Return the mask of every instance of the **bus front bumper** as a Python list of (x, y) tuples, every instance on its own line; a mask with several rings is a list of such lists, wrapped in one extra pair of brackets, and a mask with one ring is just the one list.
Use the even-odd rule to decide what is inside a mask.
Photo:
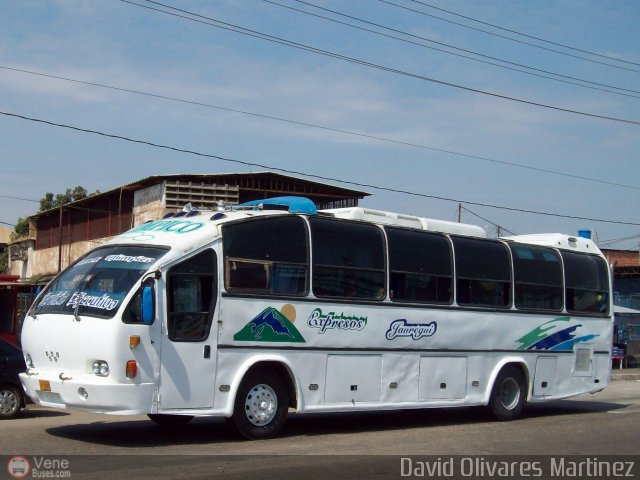
[(26, 393), (33, 402), (43, 406), (65, 409), (72, 409), (100, 413), (129, 415), (151, 413), (153, 401), (154, 383), (132, 383), (128, 384), (104, 383), (103, 379), (90, 377), (79, 380), (70, 379), (64, 380), (46, 378), (38, 374), (28, 373), (21, 373), (20, 378)]

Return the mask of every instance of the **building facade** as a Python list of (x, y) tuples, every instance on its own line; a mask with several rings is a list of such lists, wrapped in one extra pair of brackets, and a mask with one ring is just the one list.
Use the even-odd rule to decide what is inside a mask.
[(320, 209), (358, 206), (359, 200), (370, 194), (268, 172), (243, 174), (179, 175), (153, 176), (34, 215), (30, 219), (30, 232), (28, 237), (16, 240), (10, 244), (10, 260), (9, 273), (32, 279), (56, 273), (90, 250), (119, 234), (145, 222), (162, 218), (166, 213), (178, 211), (189, 203), (195, 208), (205, 210), (215, 210), (220, 201), (231, 205), (283, 195), (303, 196), (311, 199)]
[(637, 310), (640, 310), (640, 252), (629, 250), (614, 250), (602, 249), (603, 253), (608, 260), (609, 264), (613, 266), (614, 278), (613, 287), (614, 303), (619, 306)]

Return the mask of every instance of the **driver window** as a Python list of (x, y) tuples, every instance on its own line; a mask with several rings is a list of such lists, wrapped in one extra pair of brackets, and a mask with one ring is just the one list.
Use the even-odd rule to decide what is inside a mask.
[(123, 313), (122, 318), (123, 323), (130, 324), (143, 324), (142, 313), (142, 293), (145, 286), (151, 287), (153, 292), (153, 297), (155, 300), (155, 282), (151, 279), (147, 279), (144, 284), (140, 287), (138, 289), (130, 301)]
[(168, 328), (169, 338), (174, 341), (202, 341), (208, 337), (216, 298), (216, 256), (212, 250), (206, 250), (173, 267), (168, 274)]
[(142, 300), (142, 286), (136, 292), (124, 312), (123, 311), (122, 320), (123, 322), (129, 324), (142, 324), (141, 308)]

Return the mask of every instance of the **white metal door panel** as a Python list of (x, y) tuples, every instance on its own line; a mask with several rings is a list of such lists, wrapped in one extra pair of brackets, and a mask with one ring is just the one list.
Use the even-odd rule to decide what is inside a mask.
[(544, 396), (553, 395), (555, 390), (555, 385), (557, 361), (557, 357), (538, 357), (536, 361), (536, 369), (534, 378), (533, 395), (536, 396)]
[(159, 397), (159, 409), (168, 409), (204, 408), (213, 406), (215, 381), (215, 336), (212, 332), (207, 341), (194, 343), (188, 342), (173, 342), (163, 335), (161, 358)]
[(419, 395), (419, 400), (454, 399), (460, 399), (464, 398), (466, 394), (467, 372), (467, 357), (421, 357), (420, 362)]
[(325, 399), (325, 403), (364, 402), (376, 402), (380, 400), (382, 356), (378, 355), (329, 355), (327, 359), (327, 365)]

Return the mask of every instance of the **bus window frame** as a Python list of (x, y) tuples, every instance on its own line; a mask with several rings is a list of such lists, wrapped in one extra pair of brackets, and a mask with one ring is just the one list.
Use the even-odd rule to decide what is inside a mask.
[[(460, 235), (449, 235), (452, 244), (453, 252), (453, 257), (455, 288), (455, 305), (462, 308), (504, 311), (514, 310), (514, 282), (513, 261), (510, 248), (505, 242), (499, 239), (493, 239), (478, 237), (472, 237)], [(497, 245), (501, 245), (506, 253), (508, 264), (507, 272), (509, 277), (507, 281), (496, 279), (484, 278), (480, 279), (474, 277), (460, 276), (458, 270), (458, 263), (456, 253), (456, 238), (463, 241), (480, 242)], [(482, 303), (460, 302), (460, 290), (459, 285), (461, 280), (469, 282), (469, 289), (475, 284), (483, 282), (494, 285), (497, 284), (504, 284), (503, 294), (508, 293), (508, 301), (506, 304)]]
[[(562, 261), (564, 280), (563, 288), (565, 301), (564, 306), (564, 311), (573, 316), (582, 316), (611, 317), (612, 313), (612, 286), (611, 274), (609, 266), (604, 258), (598, 255), (586, 252), (567, 250), (560, 250), (560, 254)], [(567, 281), (567, 271), (565, 261), (565, 255), (571, 256), (572, 255), (581, 256), (585, 258), (592, 258), (605, 267), (606, 283), (604, 292), (607, 296), (605, 304), (606, 306), (606, 311), (602, 312), (601, 311), (583, 310), (569, 309), (569, 297), (568, 292), (570, 288)], [(598, 294), (603, 290), (583, 289), (579, 289), (584, 292), (590, 292)], [(571, 287), (572, 291), (577, 288)]]
[[(344, 301), (356, 303), (373, 303), (377, 304), (385, 301), (388, 297), (388, 283), (389, 279), (388, 256), (388, 244), (386, 235), (381, 225), (373, 223), (347, 219), (327, 217), (313, 217), (308, 219), (309, 225), (309, 243), (311, 256), (310, 267), (311, 290), (315, 298), (344, 302)], [(336, 224), (353, 225), (368, 228), (376, 231), (382, 248), (381, 254), (382, 264), (382, 268), (368, 268), (344, 266), (316, 263), (314, 251), (314, 229), (313, 224), (317, 222), (332, 222)], [(370, 272), (381, 274), (382, 278), (382, 284), (380, 294), (374, 297), (342, 295), (327, 295), (317, 292), (315, 278), (317, 267), (337, 271), (351, 270), (355, 272)]]
[[(392, 302), (405, 305), (410, 304), (430, 305), (439, 306), (449, 306), (454, 304), (456, 276), (455, 271), (453, 247), (451, 239), (446, 233), (431, 231), (414, 229), (393, 225), (386, 225), (383, 229), (385, 236), (385, 244), (387, 252), (387, 257), (386, 261), (387, 269), (387, 285), (389, 298)], [(425, 274), (421, 274), (413, 271), (393, 270), (391, 255), (392, 251), (389, 240), (389, 231), (408, 232), (412, 234), (423, 235), (426, 237), (438, 237), (443, 239), (448, 248), (448, 261), (450, 272), (450, 276), (429, 273)], [(437, 281), (443, 278), (450, 281), (449, 289), (450, 293), (449, 300), (445, 301), (398, 298), (393, 295), (391, 289), (392, 281), (392, 275), (396, 273), (411, 276), (415, 276), (433, 278)], [(438, 290), (436, 286), (436, 297)]]
[[(246, 225), (251, 223), (266, 222), (290, 217), (286, 216), (274, 215), (240, 220), (227, 223), (222, 228), (222, 246), (224, 291), (230, 294), (252, 296), (283, 297), (307, 297), (311, 288), (310, 284), (311, 276), (310, 234), (309, 226), (302, 216), (294, 215), (293, 218), (297, 218), (303, 227), (305, 243), (304, 247), (305, 251), (305, 263), (247, 258), (249, 257), (228, 256), (225, 247), (225, 229), (240, 224)], [(276, 270), (278, 265), (286, 265), (299, 266), (304, 269), (304, 289), (300, 292), (273, 292), (273, 275)], [(231, 264), (234, 263), (262, 265), (265, 270), (265, 288), (238, 287), (230, 285), (231, 279)]]
[[(543, 313), (547, 312), (553, 314), (561, 314), (566, 312), (565, 303), (566, 290), (565, 283), (565, 275), (564, 264), (561, 253), (558, 249), (550, 246), (515, 242), (505, 242), (510, 251), (512, 267), (513, 306), (517, 311), (535, 313)], [(560, 272), (560, 283), (558, 287), (560, 290), (560, 305), (558, 309), (528, 307), (522, 306), (518, 306), (516, 302), (516, 289), (517, 285), (525, 285), (549, 287), (553, 285), (527, 282), (516, 282), (516, 263), (514, 260), (514, 253), (513, 249), (519, 247), (530, 248), (544, 250), (554, 253), (558, 261)]]
[[(168, 266), (166, 273), (165, 291), (167, 336), (171, 342), (182, 343), (194, 343), (203, 342), (207, 340), (211, 334), (211, 330), (213, 323), (214, 313), (218, 303), (218, 285), (219, 281), (218, 274), (218, 256), (215, 250), (211, 246), (197, 251), (187, 257), (182, 257), (179, 261)], [(199, 277), (211, 277), (211, 294), (209, 308), (207, 311), (174, 311), (175, 303), (173, 284), (175, 277), (188, 277), (186, 276)], [(174, 318), (180, 315), (187, 315), (189, 314), (206, 315), (203, 325), (204, 334), (198, 337), (191, 338), (182, 336), (176, 336), (173, 327)], [(212, 256), (212, 268), (210, 272), (205, 273), (197, 272), (171, 272), (176, 268), (192, 260), (196, 257), (205, 253), (210, 253)]]

